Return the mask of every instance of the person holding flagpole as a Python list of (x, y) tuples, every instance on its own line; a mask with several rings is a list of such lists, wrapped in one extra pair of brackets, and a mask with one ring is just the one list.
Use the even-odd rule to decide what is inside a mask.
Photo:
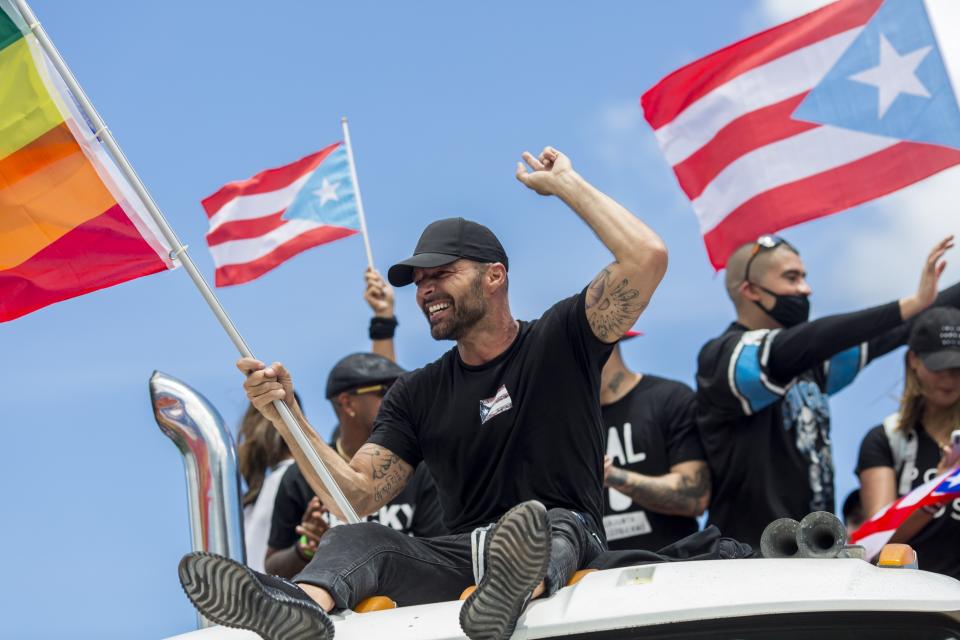
[[(361, 523), (331, 529), (322, 539), (310, 564), (290, 582), (255, 572), (227, 558), (201, 553), (187, 554), (178, 570), (186, 594), (206, 617), (218, 623), (251, 629), (269, 640), (332, 637), (335, 629), (326, 611), (350, 608), (369, 595), (386, 595), (402, 605), (455, 599), (467, 585), (479, 584), (460, 609), (460, 625), (472, 639), (509, 639), (529, 599), (551, 594), (605, 548), (602, 520), (604, 431), (599, 402), (600, 371), (614, 345), (647, 306), (667, 267), (667, 251), (660, 237), (625, 208), (581, 178), (564, 154), (549, 146), (538, 157), (525, 152), (515, 177), (538, 194), (558, 196), (587, 224), (615, 257), (581, 292), (554, 305), (535, 321), (516, 321), (509, 308), (507, 255), (496, 236), (484, 226), (461, 218), (441, 219), (425, 228), (412, 257), (394, 265), (387, 275), (394, 286), (416, 284), (416, 299), (436, 340), (456, 340), (456, 346), (435, 362), (400, 378), (384, 399), (369, 440), (348, 463), (314, 435), (311, 443), (360, 516), (373, 512), (401, 492), (419, 463), (427, 463), (436, 481), (449, 537), (411, 538), (377, 524)], [(304, 456), (272, 403), (280, 399), (303, 423), (307, 423), (294, 399), (292, 378), (283, 366), (243, 357), (238, 363), (249, 398), (282, 433), (298, 459)], [(300, 463), (314, 489), (326, 503), (326, 489), (308, 465)]]
[(706, 343), (698, 355), (696, 419), (710, 469), (713, 492), (707, 520), (727, 535), (758, 548), (763, 529), (773, 520), (784, 517), (798, 519), (813, 511), (835, 511), (834, 481), (828, 397), (850, 384), (865, 365), (905, 343), (914, 317), (934, 303), (960, 307), (960, 283), (937, 295), (937, 286), (945, 265), (943, 255), (954, 246), (952, 235), (937, 243), (924, 262), (916, 293), (870, 309), (808, 321), (811, 288), (806, 279), (806, 268), (796, 248), (779, 236), (763, 236), (737, 249), (727, 263), (725, 285), (738, 317), (720, 336)]

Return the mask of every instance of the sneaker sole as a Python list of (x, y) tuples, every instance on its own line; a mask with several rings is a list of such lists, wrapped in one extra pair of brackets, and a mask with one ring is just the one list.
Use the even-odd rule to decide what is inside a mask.
[(227, 558), (202, 552), (195, 552), (185, 556), (179, 564), (178, 571), (182, 588), (189, 599), (206, 618), (220, 625), (254, 631), (266, 640), (331, 640), (334, 636), (334, 625), (320, 607), (286, 597), (280, 598), (268, 592), (247, 567)]
[(546, 575), (550, 554), (550, 531), (545, 507), (537, 501), (528, 501), (509, 510), (491, 530), (487, 551), (486, 570), (478, 588), (465, 600), (460, 613), (460, 626), (471, 640), (507, 640), (514, 632), (517, 622), (532, 592)]

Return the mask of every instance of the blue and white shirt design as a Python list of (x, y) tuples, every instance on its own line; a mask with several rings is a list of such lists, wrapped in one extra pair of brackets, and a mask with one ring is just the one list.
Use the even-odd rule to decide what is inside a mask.
[(808, 481), (812, 494), (810, 510), (832, 510), (834, 472), (830, 431), (830, 415), (828, 397), (850, 384), (867, 362), (867, 344), (863, 343), (837, 354), (817, 368), (802, 374), (782, 385), (777, 384), (769, 378), (767, 371), (771, 345), (779, 330), (755, 330), (745, 332), (741, 337), (730, 360), (728, 378), (731, 390), (740, 403), (745, 415), (753, 415), (780, 401), (782, 428), (788, 433), (792, 433), (796, 449), (808, 464)]

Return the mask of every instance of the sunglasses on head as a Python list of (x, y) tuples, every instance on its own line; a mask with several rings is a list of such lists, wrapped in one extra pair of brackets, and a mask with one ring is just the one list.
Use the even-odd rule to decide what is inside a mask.
[(746, 264), (744, 279), (746, 282), (750, 282), (750, 270), (753, 262), (757, 256), (761, 253), (775, 249), (780, 246), (785, 246), (799, 256), (799, 251), (785, 239), (776, 235), (762, 235), (755, 241), (751, 250), (750, 256)]
[(384, 383), (356, 388), (350, 392), (353, 395), (359, 395), (374, 394), (381, 398), (385, 396), (392, 384), (392, 382)]

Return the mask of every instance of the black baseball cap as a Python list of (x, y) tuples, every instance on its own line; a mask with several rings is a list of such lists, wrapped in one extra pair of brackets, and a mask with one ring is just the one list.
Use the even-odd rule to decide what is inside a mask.
[(908, 346), (923, 362), (926, 367), (932, 371), (939, 371), (952, 368), (960, 368), (960, 310), (952, 307), (935, 307), (924, 312), (915, 321), (908, 340)]
[(421, 235), (414, 252), (413, 256), (390, 267), (387, 280), (394, 286), (401, 287), (413, 282), (414, 267), (429, 268), (445, 265), (462, 258), (484, 263), (501, 263), (508, 269), (508, 258), (499, 240), (486, 226), (458, 217), (439, 220), (428, 225)]
[(329, 373), (326, 386), (326, 398), (332, 398), (342, 392), (366, 386), (393, 382), (406, 371), (387, 358), (377, 354), (365, 352), (348, 355), (337, 362)]

